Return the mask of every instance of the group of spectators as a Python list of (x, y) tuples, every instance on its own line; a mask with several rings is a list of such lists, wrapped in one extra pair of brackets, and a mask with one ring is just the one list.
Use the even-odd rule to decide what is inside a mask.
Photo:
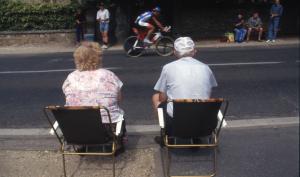
[[(107, 107), (110, 111), (112, 123), (116, 124), (121, 121), (124, 121), (124, 111), (119, 106), (122, 99), (121, 89), (122, 91), (123, 82), (112, 72), (102, 67), (102, 51), (99, 44), (95, 42), (82, 42), (73, 54), (76, 70), (69, 74), (63, 84), (62, 89), (65, 96), (66, 104), (68, 106), (94, 106), (101, 105)], [(217, 86), (216, 80), (212, 72), (208, 66), (194, 58), (196, 53), (194, 41), (189, 37), (180, 37), (174, 41), (174, 53), (177, 59), (177, 60), (165, 65), (157, 82), (154, 87), (154, 93), (152, 97), (152, 100), (154, 108), (163, 107), (167, 116), (167, 127), (172, 127), (173, 108), (171, 104), (165, 102), (169, 99), (206, 99), (210, 98), (212, 88)], [(125, 123), (123, 127), (121, 131), (120, 142), (122, 144), (127, 140)], [(109, 123), (107, 115), (103, 114), (102, 119), (102, 123)], [(168, 133), (172, 134), (171, 129)]]
[[(234, 25), (235, 41), (238, 42), (243, 42), (243, 41), (246, 36), (246, 41), (250, 40), (251, 35), (254, 31), (258, 33), (258, 41), (262, 41), (262, 36), (264, 31), (263, 24), (258, 12), (254, 12), (247, 22), (244, 19), (243, 14), (239, 13), (235, 22)], [(267, 37), (267, 42), (275, 42), (275, 41), (279, 27), (279, 22), (283, 12), (283, 8), (281, 4), (280, 5), (280, 0), (275, 0), (274, 4), (271, 6), (270, 13), (270, 17)]]
[[(243, 42), (246, 37), (246, 41), (249, 41), (251, 36), (254, 32), (257, 33), (258, 41), (262, 41), (263, 32), (267, 30), (263, 28), (263, 23), (258, 12), (254, 12), (250, 18), (246, 21), (241, 13), (238, 14), (234, 24), (235, 42)], [(268, 29), (266, 36), (266, 42), (275, 42), (275, 41), (279, 27), (280, 18), (283, 12), (283, 8), (281, 4), (280, 5), (280, 0), (275, 0), (273, 5), (271, 6), (270, 13), (270, 17)], [(104, 3), (100, 3), (98, 7), (99, 10), (97, 11), (96, 20), (98, 24), (98, 28), (100, 32), (103, 45), (102, 44), (102, 49), (107, 49), (109, 41), (108, 37), (109, 25), (110, 14), (107, 8), (105, 8)], [(85, 15), (79, 9), (75, 15), (76, 23), (76, 31), (77, 45), (84, 39), (84, 28), (86, 21)]]

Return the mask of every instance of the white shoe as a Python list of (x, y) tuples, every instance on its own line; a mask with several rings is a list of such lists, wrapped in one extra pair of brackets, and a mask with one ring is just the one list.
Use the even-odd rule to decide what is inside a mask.
[(100, 48), (104, 49), (108, 49), (108, 46), (106, 45), (104, 45)]
[(145, 38), (143, 42), (148, 44), (152, 44), (152, 43), (149, 39)]
[(274, 43), (276, 41), (274, 40), (270, 41)]
[(265, 41), (268, 43), (272, 41), (270, 40)]

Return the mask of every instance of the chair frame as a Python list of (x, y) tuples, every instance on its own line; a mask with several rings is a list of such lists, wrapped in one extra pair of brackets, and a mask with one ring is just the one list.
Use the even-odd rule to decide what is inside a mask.
[[(112, 170), (113, 176), (114, 177), (115, 177), (115, 155), (117, 147), (117, 136), (113, 133), (112, 129), (112, 125), (111, 118), (109, 111), (106, 107), (102, 106), (46, 106), (44, 109), (44, 113), (52, 129), (53, 129), (56, 136), (60, 143), (60, 148), (59, 148), (61, 155), (62, 153), (62, 158), (64, 177), (67, 177), (66, 168), (65, 155), (78, 155), (97, 156), (112, 156), (113, 166)], [(99, 110), (99, 117), (101, 120), (101, 116), (100, 109), (105, 110), (108, 116), (109, 120), (109, 124), (111, 132), (112, 138), (111, 142), (112, 148), (111, 152), (88, 152), (88, 146), (92, 146), (91, 145), (83, 144), (76, 144), (69, 145), (63, 135), (62, 133), (61, 137), (58, 132), (54, 126), (53, 127), (53, 123), (50, 118), (51, 117), (55, 117), (54, 115), (50, 116), (50, 112), (54, 110), (89, 110), (87, 109), (95, 110)], [(85, 152), (76, 152), (76, 150), (75, 145), (84, 145), (85, 147)], [(94, 146), (103, 146), (108, 144), (97, 144)], [(72, 150), (67, 150), (66, 148), (70, 146), (72, 146)]]
[[(190, 176), (193, 177), (212, 177), (216, 175), (217, 157), (217, 150), (219, 141), (218, 137), (221, 130), (224, 119), (227, 112), (229, 102), (226, 100), (222, 98), (216, 98), (212, 99), (203, 100), (197, 99), (178, 99), (167, 101), (170, 102), (183, 102), (187, 103), (208, 102), (221, 102), (220, 111), (222, 107), (222, 103), (226, 103), (223, 109), (223, 116), (220, 122), (219, 126), (217, 125), (216, 129), (212, 131), (211, 137), (211, 141), (209, 143), (205, 144), (170, 144), (169, 141), (170, 136), (166, 135), (165, 128), (161, 128), (161, 135), (163, 138), (164, 147), (165, 147), (167, 154), (167, 176), (170, 177), (187, 177), (186, 175), (184, 176), (170, 176), (171, 156), (169, 152), (169, 148), (197, 148), (206, 148), (213, 149), (213, 159), (207, 161), (213, 161), (213, 169), (211, 174), (198, 176)], [(175, 140), (176, 142), (176, 136), (175, 138), (174, 136)], [(196, 137), (194, 138), (198, 138), (200, 137)]]

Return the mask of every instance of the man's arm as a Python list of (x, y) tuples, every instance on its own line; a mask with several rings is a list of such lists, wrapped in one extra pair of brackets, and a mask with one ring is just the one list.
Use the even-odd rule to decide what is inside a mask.
[(283, 9), (282, 5), (279, 12), (279, 16), (282, 16), (283, 10)]
[(238, 26), (243, 24), (244, 22), (244, 20), (241, 20), (241, 21), (235, 24), (235, 26)]
[(261, 18), (259, 18), (258, 21), (258, 27), (262, 27), (263, 24)]
[(276, 17), (280, 17), (282, 15), (283, 9), (281, 5), (277, 13), (274, 13), (274, 11), (272, 7), (271, 9), (271, 18)]
[(109, 21), (109, 17), (110, 15), (108, 10), (106, 9), (105, 17), (104, 21), (107, 21), (105, 22)]
[(251, 17), (250, 17), (247, 22), (247, 24), (246, 24), (248, 28), (252, 28), (253, 27), (251, 21)]
[(99, 11), (98, 11), (96, 16), (96, 20), (99, 22), (100, 22), (100, 18)]
[(157, 91), (157, 92), (153, 94), (152, 99), (153, 106), (154, 110), (163, 102), (167, 101), (167, 97), (165, 93)]
[(156, 17), (153, 16), (152, 19), (161, 30), (165, 30), (164, 29), (162, 25), (156, 18)]

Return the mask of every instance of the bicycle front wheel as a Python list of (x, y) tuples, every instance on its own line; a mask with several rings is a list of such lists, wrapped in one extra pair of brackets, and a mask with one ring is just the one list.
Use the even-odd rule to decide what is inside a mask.
[(127, 38), (124, 43), (124, 47), (123, 45), (125, 51), (127, 55), (127, 56), (134, 57), (138, 57), (142, 55), (144, 51), (144, 48), (142, 44), (137, 38), (136, 36), (131, 36)]
[(156, 43), (156, 53), (161, 56), (169, 56), (173, 54), (174, 44), (174, 40), (170, 37), (164, 36), (159, 39), (158, 40)]

